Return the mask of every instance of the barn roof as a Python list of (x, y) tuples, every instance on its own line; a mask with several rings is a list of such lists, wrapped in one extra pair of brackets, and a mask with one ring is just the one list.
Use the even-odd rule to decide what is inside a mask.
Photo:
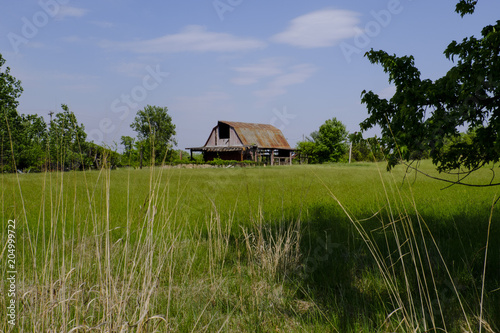
[(291, 149), (286, 139), (280, 130), (272, 125), (266, 124), (246, 123), (242, 122), (220, 121), (217, 123), (224, 123), (234, 128), (243, 145), (256, 145), (260, 148), (289, 149)]

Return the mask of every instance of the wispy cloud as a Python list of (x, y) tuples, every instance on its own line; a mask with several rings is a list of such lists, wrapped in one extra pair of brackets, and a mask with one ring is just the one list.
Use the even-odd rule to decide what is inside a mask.
[(287, 69), (285, 73), (277, 76), (268, 83), (265, 89), (256, 91), (255, 94), (258, 98), (267, 99), (282, 95), (287, 93), (287, 87), (293, 85), (299, 84), (304, 82), (316, 72), (317, 70), (316, 66), (309, 64), (301, 64), (295, 65)]
[(238, 85), (251, 85), (258, 84), (266, 88), (254, 91), (254, 94), (261, 99), (266, 100), (287, 93), (287, 87), (305, 82), (310, 77), (317, 71), (317, 67), (312, 64), (305, 63), (288, 66), (285, 65), (285, 60), (277, 58), (267, 58), (255, 63), (232, 68), (239, 75), (231, 80), (232, 83)]
[(81, 17), (85, 15), (88, 11), (87, 9), (69, 6), (61, 6), (58, 11), (56, 15), (56, 19), (61, 20), (70, 17)]
[(316, 11), (296, 18), (291, 21), (288, 28), (284, 31), (271, 37), (272, 42), (282, 43), (303, 48), (311, 48), (328, 47), (336, 45), (344, 39), (351, 38), (363, 31), (358, 27), (359, 21), (359, 14), (355, 12), (346, 10), (324, 9), (325, 10)]
[(253, 84), (259, 82), (262, 78), (272, 77), (280, 74), (284, 71), (280, 67), (282, 66), (280, 60), (275, 58), (270, 59), (263, 59), (258, 63), (254, 64), (250, 64), (239, 67), (232, 68), (240, 75), (231, 80), (232, 83), (239, 85), (248, 85)]
[(69, 43), (78, 43), (83, 41), (81, 37), (74, 35), (70, 35), (72, 36), (66, 36), (61, 38), (61, 41)]
[(145, 71), (146, 66), (147, 68), (147, 64), (138, 62), (119, 62), (113, 65), (112, 64), (111, 70), (112, 70), (117, 73), (127, 76), (132, 77), (143, 78), (146, 72)]
[(216, 104), (221, 102), (226, 103), (231, 100), (231, 96), (225, 92), (219, 91), (209, 91), (197, 96), (177, 96), (176, 101), (191, 110), (191, 111), (196, 110), (204, 109), (207, 105), (211, 105)]
[(123, 42), (104, 41), (101, 45), (103, 48), (132, 51), (138, 53), (171, 53), (191, 51), (196, 52), (223, 52), (242, 51), (263, 48), (267, 45), (260, 40), (249, 38), (239, 38), (227, 33), (210, 32), (204, 27), (196, 25), (190, 25), (181, 30), (179, 33), (167, 35), (157, 38), (146, 40)]
[(114, 27), (114, 23), (107, 21), (91, 21), (90, 23), (99, 27), (104, 28), (110, 28)]

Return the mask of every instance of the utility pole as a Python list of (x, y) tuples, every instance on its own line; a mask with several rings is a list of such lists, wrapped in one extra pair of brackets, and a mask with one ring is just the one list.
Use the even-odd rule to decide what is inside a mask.
[[(50, 154), (50, 134), (48, 137), (47, 148), (49, 153), (48, 162), (47, 160), (48, 166), (45, 167), (50, 169), (51, 165)], [(49, 111), (50, 121), (50, 126), (52, 123), (52, 116), (54, 113), (54, 111)], [(49, 129), (50, 131), (50, 128)]]
[(350, 142), (349, 151), (349, 165), (351, 162), (352, 148), (352, 142)]

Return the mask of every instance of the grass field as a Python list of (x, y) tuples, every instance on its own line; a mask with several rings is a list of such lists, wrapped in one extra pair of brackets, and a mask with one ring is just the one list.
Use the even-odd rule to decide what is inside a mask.
[[(390, 173), (385, 171), (385, 164), (367, 164), (203, 169), (148, 168), (141, 170), (126, 169), (82, 172), (1, 175), (2, 277), (8, 277), (8, 220), (15, 220), (16, 290), (16, 327), (6, 322), (9, 297), (0, 297), (0, 330), (6, 332), (301, 332), (498, 332), (500, 328), (500, 213), (492, 204), (500, 194), (500, 188), (480, 188), (455, 186), (442, 190), (447, 184), (410, 173), (400, 166)], [(486, 168), (471, 176), (470, 182), (488, 183), (493, 173)], [(433, 173), (432, 165), (424, 160), (420, 168)], [(0, 294), (7, 295), (9, 284), (4, 283)]]

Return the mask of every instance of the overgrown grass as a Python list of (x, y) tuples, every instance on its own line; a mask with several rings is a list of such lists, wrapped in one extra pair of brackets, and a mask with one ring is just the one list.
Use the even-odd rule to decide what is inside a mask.
[[(500, 327), (500, 233), (498, 213), (491, 207), (499, 189), (455, 187), (441, 190), (445, 184), (420, 176), (406, 175), (402, 166), (387, 174), (384, 164), (365, 163), (348, 165), (296, 166), (218, 169), (131, 169), (14, 175), (1, 175), (1, 202), (2, 245), (7, 243), (7, 220), (16, 219), (17, 290), (17, 327), (1, 322), (0, 329), (6, 332), (87, 332), (246, 331), (429, 332), (498, 331)], [(487, 168), (471, 176), (470, 181), (483, 181), (492, 175)], [(5, 318), (7, 296), (0, 299), (0, 317)], [(425, 161), (421, 167), (432, 173), (432, 166)], [(6, 276), (8, 267), (4, 263), (0, 269), (2, 276)], [(5, 262), (7, 248), (3, 246), (1, 258)], [(7, 284), (2, 284), (1, 294), (6, 295)]]

